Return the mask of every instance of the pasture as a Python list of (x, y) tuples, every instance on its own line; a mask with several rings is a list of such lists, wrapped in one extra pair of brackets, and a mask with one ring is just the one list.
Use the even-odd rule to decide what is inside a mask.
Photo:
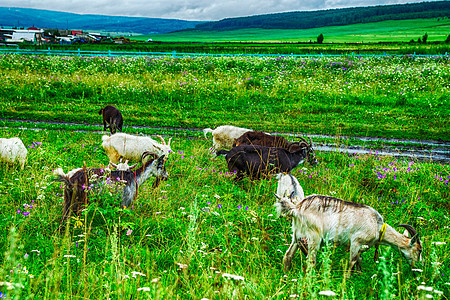
[(172, 42), (300, 42), (304, 43), (311, 42), (316, 42), (318, 35), (322, 33), (325, 38), (324, 42), (329, 43), (369, 43), (392, 42), (409, 42), (412, 40), (416, 41), (426, 33), (429, 37), (428, 42), (445, 41), (449, 33), (450, 25), (449, 19), (443, 18), (434, 18), (430, 19), (396, 20), (340, 26), (328, 26), (319, 28), (305, 29), (265, 29), (255, 28), (225, 31), (202, 31), (190, 30), (158, 35), (144, 35), (132, 37), (136, 40), (146, 41), (150, 37), (153, 41)]
[[(276, 180), (234, 182), (223, 157), (213, 159), (208, 151), (213, 143), (194, 131), (188, 138), (172, 128), (141, 130), (136, 126), (201, 128), (229, 124), (261, 130), (308, 134), (312, 133), (449, 140), (448, 63), (447, 58), (328, 58), (310, 59), (270, 58), (93, 58), (2, 55), (0, 61), (2, 126), (11, 125), (13, 119), (84, 123), (86, 125), (21, 123), (32, 129), (0, 128), (0, 137), (20, 137), (28, 149), (28, 160), (23, 171), (19, 166), (2, 164), (0, 170), (1, 219), (4, 229), (0, 234), (0, 290), (2, 297), (14, 299), (204, 299), (268, 299), (319, 298), (322, 292), (331, 291), (340, 299), (380, 298), (419, 299), (427, 297), (446, 299), (450, 296), (449, 217), (449, 165), (381, 156), (375, 151), (365, 156), (332, 152), (315, 152), (320, 164), (312, 168), (306, 163), (293, 170), (306, 194), (324, 194), (372, 206), (382, 214), (386, 222), (394, 227), (403, 223), (412, 224), (419, 232), (424, 245), (423, 262), (412, 271), (397, 249), (381, 246), (379, 261), (374, 261), (374, 248), (363, 254), (362, 271), (347, 278), (348, 254), (341, 247), (324, 246), (319, 253), (317, 266), (311, 267), (299, 252), (294, 258), (291, 272), (283, 273), (282, 259), (291, 239), (291, 221), (287, 218), (277, 218), (274, 207)], [(105, 167), (109, 161), (101, 145), (99, 108), (107, 104), (116, 105), (124, 116), (124, 132), (155, 134), (160, 133), (173, 137), (172, 150), (166, 165), (170, 177), (156, 189), (152, 188), (152, 178), (141, 187), (131, 209), (120, 209), (114, 194), (97, 197), (81, 216), (71, 216), (65, 233), (59, 234), (63, 197), (61, 184), (53, 180), (52, 170), (61, 167), (66, 171), (83, 166)]]

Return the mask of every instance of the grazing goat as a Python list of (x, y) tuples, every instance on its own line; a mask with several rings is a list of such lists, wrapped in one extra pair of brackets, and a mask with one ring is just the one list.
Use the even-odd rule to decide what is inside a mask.
[(232, 148), (230, 151), (221, 150), (217, 152), (217, 155), (225, 155), (229, 171), (236, 173), (235, 181), (241, 180), (246, 173), (251, 179), (260, 179), (262, 175), (269, 175), (282, 172), (289, 172), (307, 159), (311, 165), (317, 162), (312, 151), (312, 156), (307, 147), (292, 153), (283, 148), (269, 147), (264, 147), (256, 145), (243, 145)]
[(123, 120), (121, 112), (115, 107), (109, 105), (104, 108), (100, 109), (99, 114), (103, 116), (103, 124), (105, 132), (107, 127), (110, 129), (111, 134), (115, 134), (117, 131), (122, 132)]
[(213, 143), (212, 152), (215, 153), (216, 151), (224, 149), (227, 150), (232, 149), (234, 141), (245, 133), (252, 130), (248, 129), (242, 128), (229, 125), (224, 125), (220, 126), (213, 130), (210, 128), (205, 128), (203, 131), (205, 138), (207, 138), (207, 133), (211, 133), (213, 137)]
[(289, 152), (293, 152), (297, 151), (306, 146), (312, 147), (311, 139), (309, 144), (303, 137), (300, 142), (290, 142), (281, 136), (274, 135), (270, 135), (261, 131), (250, 131), (245, 133), (234, 141), (233, 147), (241, 145), (258, 145), (268, 147), (278, 147), (283, 148), (289, 151)]
[(13, 138), (0, 138), (0, 160), (9, 163), (14, 163), (18, 162), (21, 166), (21, 168), (23, 171), (26, 160), (28, 151), (23, 143), (19, 137), (15, 137)]
[(156, 180), (153, 186), (157, 186), (161, 179), (167, 179), (168, 174), (165, 168), (165, 155), (158, 157), (153, 154), (149, 154), (152, 158), (139, 168), (134, 171), (110, 171), (106, 169), (98, 168), (81, 168), (70, 171), (66, 175), (59, 167), (54, 173), (59, 177), (55, 180), (65, 183), (64, 194), (64, 205), (62, 223), (66, 220), (69, 214), (70, 210), (78, 214), (81, 210), (82, 206), (89, 203), (87, 196), (88, 192), (93, 193), (100, 194), (113, 191), (112, 192), (122, 197), (121, 207), (130, 207), (134, 198), (136, 198), (138, 189), (150, 176), (155, 176)]
[(349, 275), (353, 267), (361, 270), (361, 253), (365, 252), (370, 246), (388, 245), (399, 249), (410, 265), (421, 260), (422, 244), (416, 231), (411, 225), (398, 225), (406, 229), (403, 235), (399, 233), (393, 228), (385, 223), (382, 216), (374, 209), (366, 205), (346, 201), (328, 196), (318, 195), (312, 195), (297, 203), (293, 203), (289, 197), (285, 196), (280, 198), (276, 195), (278, 199), (276, 206), (278, 215), (292, 215), (292, 242), (284, 256), (284, 272), (289, 271), (293, 257), (299, 246), (299, 240), (305, 237), (307, 242), (307, 251), (309, 259), (315, 264), (317, 252), (322, 241), (331, 241), (336, 244), (349, 245), (350, 251)]
[(116, 163), (122, 158), (132, 161), (139, 161), (144, 152), (149, 152), (159, 155), (168, 155), (172, 151), (170, 147), (171, 137), (167, 145), (162, 137), (158, 135), (162, 142), (162, 145), (149, 137), (131, 135), (123, 133), (117, 133), (108, 137), (107, 135), (102, 136), (102, 146), (104, 149), (111, 162)]

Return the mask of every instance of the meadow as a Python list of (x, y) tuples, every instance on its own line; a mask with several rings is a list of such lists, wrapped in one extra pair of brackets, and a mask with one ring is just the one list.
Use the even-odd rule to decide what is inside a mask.
[[(5, 229), (0, 234), (0, 296), (9, 299), (261, 299), (322, 298), (323, 292), (332, 291), (338, 299), (423, 299), (427, 298), (446, 299), (450, 298), (449, 216), (450, 165), (382, 156), (375, 150), (367, 155), (345, 154), (337, 152), (315, 152), (320, 164), (314, 167), (304, 164), (293, 171), (307, 194), (324, 194), (372, 206), (379, 211), (389, 225), (411, 224), (419, 231), (424, 246), (423, 261), (412, 270), (397, 249), (380, 246), (380, 258), (374, 262), (374, 248), (363, 255), (362, 272), (346, 278), (348, 255), (342, 248), (324, 245), (314, 268), (300, 253), (295, 256), (292, 270), (285, 275), (282, 270), (282, 258), (291, 240), (291, 220), (277, 217), (274, 207), (276, 179), (234, 183), (222, 157), (213, 158), (209, 152), (212, 142), (203, 138), (200, 131), (180, 133), (177, 128), (204, 128), (227, 124), (285, 133), (349, 135), (449, 140), (448, 62), (446, 58), (391, 57), (381, 58), (346, 57), (313, 59), (224, 57), (170, 58), (57, 57), (4, 55), (0, 58), (0, 97), (1, 137), (20, 136), (28, 150), (28, 160), (24, 170), (17, 166), (0, 164), (1, 219)], [(166, 164), (170, 178), (154, 190), (151, 178), (140, 190), (131, 210), (115, 206), (118, 200), (113, 194), (97, 195), (82, 215), (71, 217), (64, 233), (59, 231), (64, 189), (51, 172), (61, 166), (65, 172), (81, 166), (106, 167), (108, 160), (101, 145), (99, 108), (107, 104), (117, 105), (124, 115), (124, 132), (173, 135), (171, 154)], [(15, 119), (31, 120), (20, 124), (29, 129), (9, 128)], [(32, 120), (79, 123), (85, 125), (32, 123)], [(150, 131), (130, 125), (155, 127)]]
[(369, 23), (365, 23), (341, 26), (328, 26), (319, 28), (305, 29), (263, 29), (255, 28), (225, 31), (208, 31), (188, 30), (170, 33), (166, 34), (134, 36), (133, 39), (144, 41), (151, 37), (153, 41), (172, 42), (279, 42), (316, 42), (318, 35), (323, 34), (325, 38), (324, 42), (329, 43), (369, 43), (392, 42), (409, 42), (412, 40), (416, 41), (426, 33), (429, 37), (428, 42), (445, 41), (449, 33), (450, 24), (450, 20), (445, 18), (433, 18), (429, 19), (421, 19), (393, 20)]
[(124, 113), (126, 125), (157, 127), (205, 128), (228, 124), (260, 130), (281, 132), (384, 137), (450, 141), (449, 106), (449, 61), (447, 57), (415, 57), (410, 55), (397, 57), (360, 57), (356, 56), (304, 58), (276, 57), (80, 57), (1, 55), (0, 59), (1, 99), (0, 117), (6, 120), (17, 119), (98, 124), (98, 110), (108, 104), (115, 105)]

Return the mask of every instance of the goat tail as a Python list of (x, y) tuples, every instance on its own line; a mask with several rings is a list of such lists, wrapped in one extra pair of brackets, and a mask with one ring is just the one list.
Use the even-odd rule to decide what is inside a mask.
[(286, 199), (281, 199), (275, 203), (275, 205), (277, 213), (277, 217), (284, 216), (288, 216), (293, 215), (296, 207), (294, 203), (285, 198)]
[(54, 170), (53, 171), (53, 175), (58, 176), (65, 177), (67, 176), (62, 169), (63, 168), (58, 167), (60, 168), (58, 168)]
[(205, 128), (204, 130), (203, 128), (203, 132), (206, 139), (207, 137), (207, 133), (211, 133), (212, 134), (213, 133), (213, 129), (209, 128)]

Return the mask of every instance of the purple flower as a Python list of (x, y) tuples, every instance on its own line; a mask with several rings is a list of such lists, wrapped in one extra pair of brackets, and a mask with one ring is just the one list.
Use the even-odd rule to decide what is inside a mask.
[(243, 207), (240, 205), (238, 205), (237, 208), (240, 209)]
[(223, 207), (221, 206), (223, 205), (219, 204), (216, 206), (220, 209)]

